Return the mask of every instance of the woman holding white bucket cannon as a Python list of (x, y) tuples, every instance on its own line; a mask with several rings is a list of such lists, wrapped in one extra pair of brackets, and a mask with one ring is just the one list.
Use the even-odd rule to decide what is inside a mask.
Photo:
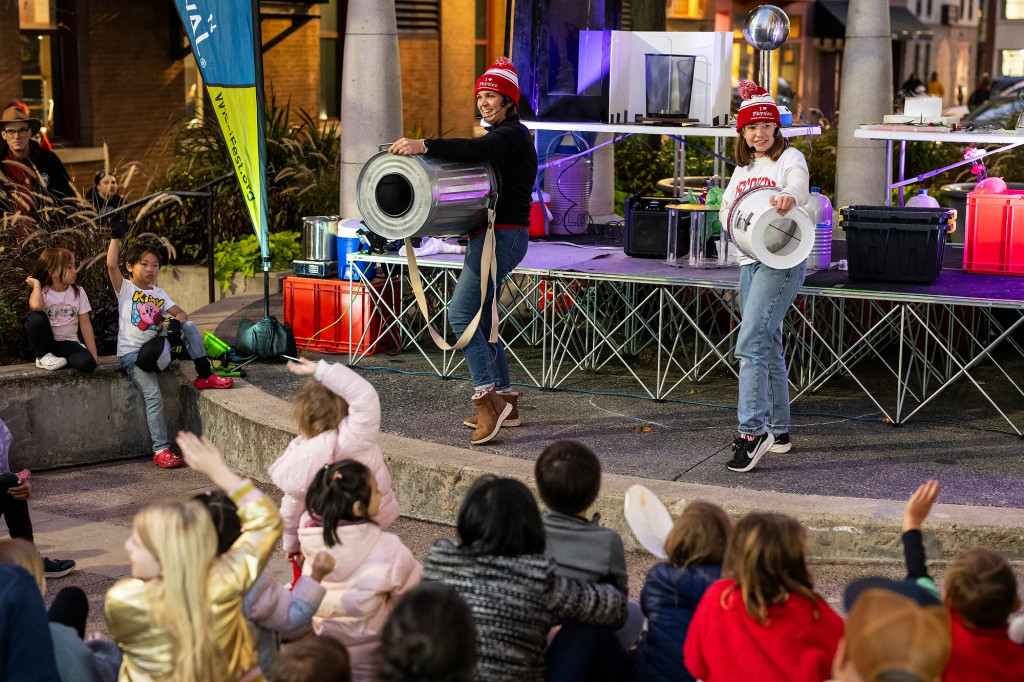
[[(790, 420), (788, 378), (782, 342), (782, 322), (805, 278), (806, 258), (790, 268), (774, 268), (740, 251), (739, 301), (741, 318), (735, 353), (740, 362), (737, 412), (740, 436), (734, 440), (732, 459), (725, 465), (732, 471), (745, 472), (751, 470), (766, 453), (790, 451), (789, 428)], [(770, 203), (782, 217), (792, 209), (806, 204), (809, 196), (809, 176), (805, 159), (782, 134), (778, 108), (768, 93), (751, 81), (743, 81), (738, 88), (743, 101), (737, 117), (737, 132), (734, 154), (738, 166), (726, 189), (720, 214), (723, 226), (728, 224), (733, 203), (745, 192), (758, 187), (776, 187), (781, 190), (770, 198)]]
[[(509, 59), (502, 57), (476, 81), (476, 106), (490, 130), (481, 138), (427, 139), (400, 139), (389, 148), (390, 153), (404, 155), (421, 154), (461, 162), (490, 161), (498, 177), (497, 199), (494, 231), (497, 271), (495, 280), (499, 289), (504, 279), (523, 259), (527, 250), (531, 195), (536, 178), (538, 162), (530, 132), (520, 121), (517, 111), (519, 92), (516, 70)], [(463, 350), (475, 389), (473, 399), (478, 413), (463, 422), (473, 428), (472, 444), (481, 444), (493, 439), (502, 426), (519, 426), (521, 422), (517, 404), (518, 394), (512, 390), (506, 354), (501, 339), (489, 344), (492, 317), (488, 314), (494, 294), (494, 287), (488, 282), (487, 297), (477, 330)], [(461, 335), (470, 324), (480, 307), (481, 295), (481, 266), (486, 228), (470, 236), (464, 265), (448, 308), (449, 319), (455, 332)]]

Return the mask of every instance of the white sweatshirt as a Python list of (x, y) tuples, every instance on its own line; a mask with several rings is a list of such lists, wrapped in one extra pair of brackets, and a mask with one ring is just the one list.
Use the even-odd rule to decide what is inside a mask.
[[(781, 188), (781, 192), (794, 198), (796, 206), (805, 206), (809, 197), (809, 175), (806, 162), (802, 154), (792, 146), (785, 150), (776, 162), (767, 157), (758, 158), (748, 165), (736, 168), (724, 193), (720, 216), (723, 229), (728, 229), (729, 212), (737, 196), (750, 189), (761, 186), (775, 186)], [(739, 256), (741, 266), (757, 262), (740, 251)]]

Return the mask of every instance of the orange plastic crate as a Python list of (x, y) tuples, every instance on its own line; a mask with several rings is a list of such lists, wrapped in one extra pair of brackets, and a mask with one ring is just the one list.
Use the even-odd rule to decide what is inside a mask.
[[(398, 278), (387, 279), (381, 278), (366, 282), (343, 279), (318, 279), (290, 276), (283, 283), (285, 321), (291, 325), (299, 352), (307, 349), (324, 352), (369, 355), (399, 348), (398, 331), (393, 328), (386, 333), (382, 332), (393, 320), (392, 314), (398, 295)], [(376, 302), (381, 296), (389, 302), (391, 310)], [(375, 296), (365, 290), (372, 286), (379, 293)]]
[(1011, 190), (1004, 193), (992, 194), (974, 192), (967, 194), (967, 211), (964, 256), (964, 268), (967, 272), (1024, 276), (1024, 191)]

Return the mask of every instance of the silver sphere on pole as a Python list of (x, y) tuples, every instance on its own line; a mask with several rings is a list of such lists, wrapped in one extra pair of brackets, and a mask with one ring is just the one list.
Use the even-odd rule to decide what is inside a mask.
[(745, 19), (743, 33), (746, 40), (751, 46), (760, 51), (760, 63), (759, 78), (761, 86), (770, 92), (773, 84), (772, 63), (772, 51), (782, 46), (788, 38), (790, 30), (790, 21), (788, 15), (779, 7), (772, 5), (762, 5), (750, 11)]

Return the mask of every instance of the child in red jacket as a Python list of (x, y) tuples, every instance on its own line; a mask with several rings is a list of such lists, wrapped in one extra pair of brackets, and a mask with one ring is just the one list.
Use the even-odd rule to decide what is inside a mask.
[[(950, 611), (952, 620), (952, 653), (941, 678), (942, 682), (980, 682), (1024, 679), (1024, 649), (1008, 637), (1008, 618), (1020, 606), (1015, 575), (1007, 560), (993, 550), (977, 547), (961, 553), (950, 566), (946, 578), (943, 602)], [(909, 577), (924, 585), (929, 580), (925, 563), (925, 554), (920, 530), (939, 492), (939, 481), (931, 480), (920, 486), (908, 503), (903, 528), (903, 537)]]
[(769, 513), (752, 513), (740, 519), (731, 536), (723, 559), (723, 579), (708, 588), (696, 609), (684, 646), (684, 660), (689, 673), (705, 682), (736, 682), (754, 680), (761, 682), (819, 682), (829, 679), (834, 656), (844, 631), (843, 621), (814, 589), (806, 564), (806, 530), (791, 516)]

